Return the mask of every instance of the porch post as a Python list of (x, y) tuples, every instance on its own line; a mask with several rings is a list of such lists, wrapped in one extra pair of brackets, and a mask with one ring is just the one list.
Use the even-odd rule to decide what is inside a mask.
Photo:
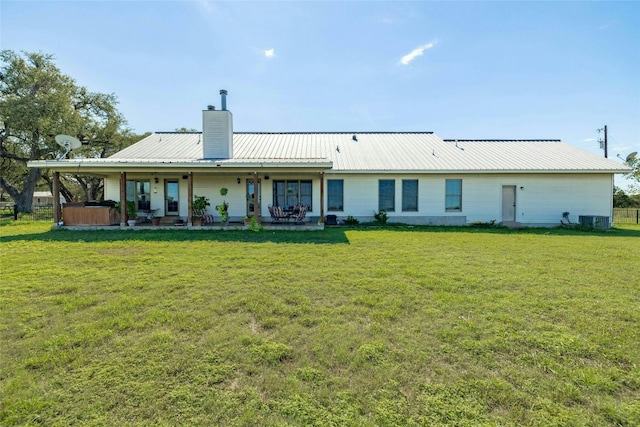
[(188, 216), (187, 223), (190, 227), (192, 225), (192, 221), (193, 209), (192, 205), (193, 199), (193, 173), (189, 171), (188, 176)]
[(319, 223), (325, 224), (324, 223), (324, 176), (324, 172), (320, 172), (320, 216)]
[(61, 218), (60, 192), (60, 179), (59, 172), (54, 172), (53, 177), (53, 219), (56, 226), (60, 222)]
[(126, 211), (127, 213), (126, 206), (126, 172), (121, 172), (120, 179), (120, 226), (126, 226)]
[(258, 181), (258, 173), (256, 170), (254, 173), (254, 217), (257, 223), (260, 224), (261, 222), (261, 217), (260, 213), (261, 211), (261, 207), (259, 206)]

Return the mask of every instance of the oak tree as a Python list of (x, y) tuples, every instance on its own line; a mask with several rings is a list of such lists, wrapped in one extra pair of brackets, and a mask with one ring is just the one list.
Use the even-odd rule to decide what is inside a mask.
[[(132, 143), (138, 137), (126, 128), (126, 121), (116, 108), (117, 100), (116, 95), (92, 92), (61, 72), (54, 63), (52, 54), (17, 52), (6, 50), (0, 52), (0, 154), (1, 158), (0, 187), (14, 200), (19, 212), (31, 212), (33, 192), (42, 181), (51, 183), (50, 171), (27, 167), (27, 161), (58, 158), (64, 149), (55, 143), (56, 134), (69, 134), (82, 141), (82, 147), (68, 154), (69, 157), (106, 157)], [(99, 177), (76, 176), (70, 175), (61, 184), (61, 191), (66, 199), (78, 198), (77, 192), (84, 193), (84, 198), (91, 199), (98, 198), (103, 183)]]

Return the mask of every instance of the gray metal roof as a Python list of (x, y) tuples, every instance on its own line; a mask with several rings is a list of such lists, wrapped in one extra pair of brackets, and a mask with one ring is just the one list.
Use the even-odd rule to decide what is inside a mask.
[(191, 164), (195, 167), (205, 167), (217, 165), (239, 167), (263, 166), (319, 167), (342, 173), (387, 172), (455, 173), (546, 172), (575, 172), (620, 173), (629, 172), (629, 168), (615, 161), (607, 159), (558, 140), (444, 140), (430, 132), (356, 132), (312, 133), (234, 132), (233, 159), (203, 160), (201, 132), (185, 133), (153, 133), (152, 134), (106, 159), (84, 160), (85, 163), (122, 164), (154, 164), (158, 167)]
[(193, 160), (202, 158), (202, 137), (201, 132), (185, 133), (171, 132), (154, 133), (144, 138), (138, 142), (109, 157), (111, 159), (142, 159), (146, 160), (150, 159), (181, 160)]

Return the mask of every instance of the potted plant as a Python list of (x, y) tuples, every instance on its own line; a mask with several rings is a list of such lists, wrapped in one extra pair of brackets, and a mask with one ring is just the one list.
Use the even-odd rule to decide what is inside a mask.
[[(221, 223), (224, 225), (228, 225), (229, 218), (228, 217), (228, 211), (229, 205), (226, 201), (222, 200), (224, 201), (221, 204), (216, 206), (216, 210), (217, 210), (221, 217)], [(223, 187), (219, 190), (222, 197), (226, 196), (228, 192), (228, 188)]]
[(245, 215), (243, 219), (243, 222), (245, 226), (249, 226), (251, 223), (253, 216), (247, 215)]
[(229, 204), (225, 201), (223, 201), (223, 203), (219, 205), (216, 206), (216, 210), (217, 210), (221, 217), (221, 223), (224, 225), (228, 225), (228, 210)]
[(126, 201), (127, 222), (130, 227), (134, 227), (136, 225), (137, 221), (137, 207), (135, 202), (133, 201)]
[(158, 216), (154, 213), (153, 215), (152, 213), (151, 221), (153, 226), (159, 226), (160, 222), (160, 217)]
[[(132, 227), (136, 226), (137, 218), (137, 207), (135, 201), (126, 201), (126, 217), (128, 225)], [(119, 213), (121, 208), (121, 203), (117, 202), (114, 207)]]
[(192, 217), (192, 223), (194, 226), (198, 226), (202, 225), (202, 218), (206, 210), (207, 206), (210, 206), (210, 202), (208, 197), (203, 196), (199, 196), (195, 195), (192, 204), (192, 208), (193, 212)]

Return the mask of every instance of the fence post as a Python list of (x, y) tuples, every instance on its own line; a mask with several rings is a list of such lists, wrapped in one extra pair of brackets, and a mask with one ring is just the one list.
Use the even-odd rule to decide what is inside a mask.
[(17, 204), (14, 204), (13, 209), (14, 213), (13, 211), (14, 221), (17, 221), (18, 217), (18, 209)]
[(640, 224), (639, 220), (640, 218), (640, 209), (636, 209), (636, 224)]

